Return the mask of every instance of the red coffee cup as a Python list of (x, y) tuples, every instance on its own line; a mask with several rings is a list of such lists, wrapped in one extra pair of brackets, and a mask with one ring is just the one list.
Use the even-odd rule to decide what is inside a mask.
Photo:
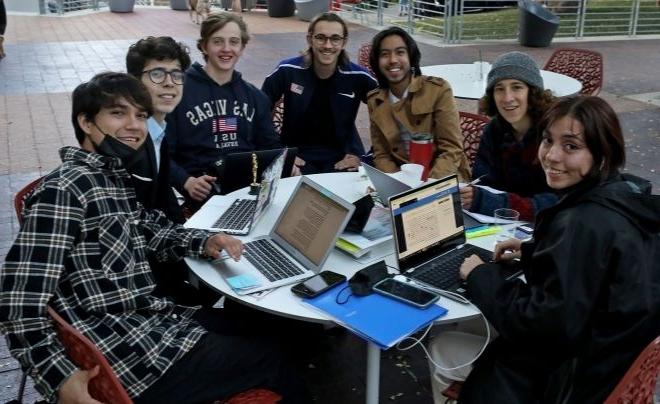
[(409, 159), (411, 163), (423, 165), (424, 169), (421, 180), (426, 181), (428, 177), (433, 156), (433, 150), (434, 148), (432, 135), (424, 133), (418, 133), (411, 136)]

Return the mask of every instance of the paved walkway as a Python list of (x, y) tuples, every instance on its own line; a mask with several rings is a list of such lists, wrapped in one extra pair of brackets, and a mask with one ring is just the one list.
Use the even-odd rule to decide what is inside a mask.
[[(130, 44), (147, 35), (170, 35), (188, 44), (193, 60), (202, 61), (195, 45), (199, 27), (189, 21), (188, 12), (165, 9), (136, 7), (135, 13), (119, 14), (104, 12), (63, 17), (39, 17), (10, 15), (5, 41), (7, 57), (0, 62), (0, 260), (1, 263), (18, 229), (12, 203), (15, 192), (31, 180), (48, 172), (59, 164), (57, 151), (61, 146), (76, 144), (70, 122), (70, 93), (77, 84), (104, 70), (123, 70), (125, 53)], [(602, 96), (612, 103), (620, 116), (626, 131), (629, 171), (650, 179), (657, 194), (660, 184), (660, 102), (653, 103), (660, 92), (656, 69), (660, 64), (660, 40), (626, 40), (606, 42), (581, 42), (562, 46), (591, 48), (603, 53), (605, 61), (605, 81)], [(304, 36), (308, 24), (293, 18), (269, 18), (264, 11), (254, 11), (244, 15), (253, 36), (238, 66), (247, 79), (258, 86), (279, 60), (295, 54), (306, 46)], [(541, 66), (552, 53), (552, 48), (537, 49), (523, 48), (513, 43), (442, 47), (438, 40), (424, 40), (421, 46), (423, 65), (447, 63), (470, 63), (476, 58), (480, 49), (485, 60), (491, 61), (500, 53), (511, 50), (522, 50), (531, 54)], [(9, 359), (3, 342), (0, 346), (0, 402), (14, 398), (18, 373), (15, 362)], [(375, 30), (351, 24), (348, 51), (353, 59), (361, 43), (371, 40)], [(428, 376), (422, 377), (424, 363), (420, 358), (415, 383), (425, 384), (422, 393), (411, 388), (417, 399), (412, 402), (428, 402)], [(363, 107), (358, 119), (358, 125), (364, 142), (368, 147), (368, 118)], [(363, 372), (353, 370), (355, 379), (346, 381), (346, 386), (360, 385)], [(390, 356), (395, 375), (399, 373), (401, 357)], [(358, 387), (345, 388), (355, 395), (346, 403), (359, 402), (363, 396), (355, 392)], [(475, 110), (474, 102), (459, 101), (459, 109)], [(383, 392), (384, 398), (391, 387), (384, 382)], [(37, 396), (32, 391), (26, 402)]]

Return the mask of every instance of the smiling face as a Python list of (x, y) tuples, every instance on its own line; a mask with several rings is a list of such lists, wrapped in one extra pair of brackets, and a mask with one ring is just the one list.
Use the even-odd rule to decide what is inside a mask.
[(405, 41), (398, 35), (391, 35), (384, 38), (381, 42), (378, 62), (380, 71), (385, 77), (389, 83), (391, 88), (399, 86), (403, 87), (403, 89), (407, 88), (411, 78), (411, 70), (409, 53)]
[(493, 97), (499, 114), (517, 130), (520, 128), (521, 131), (526, 132), (526, 128), (530, 127), (531, 119), (528, 113), (528, 108), (529, 86), (525, 83), (521, 81), (513, 79), (505, 79), (496, 83), (493, 89)]
[(244, 50), (245, 46), (241, 38), (241, 31), (237, 23), (231, 21), (226, 23), (223, 27), (215, 31), (202, 46), (202, 50), (207, 56), (207, 61), (205, 68), (211, 76), (224, 76), (232, 74), (237, 63)]
[[(161, 123), (167, 114), (173, 111), (180, 101), (182, 96), (182, 84), (178, 84), (174, 83), (170, 74), (166, 74), (164, 81), (158, 84), (154, 83), (147, 72), (141, 75), (141, 80), (148, 90), (151, 96), (153, 105), (154, 112), (153, 116)], [(162, 69), (166, 72), (181, 71), (181, 66), (179, 61), (175, 60), (150, 60), (145, 65), (143, 71), (149, 71), (153, 69)]]
[(120, 97), (112, 104), (101, 108), (93, 120), (89, 120), (82, 114), (78, 115), (78, 123), (87, 136), (82, 146), (89, 150), (89, 144), (85, 145), (89, 140), (94, 148), (102, 142), (106, 134), (118, 140), (134, 149), (138, 149), (145, 141), (147, 134), (147, 129), (146, 122), (148, 115), (144, 109), (133, 105), (124, 98)]
[(591, 170), (594, 164), (593, 156), (586, 144), (583, 125), (570, 116), (564, 116), (551, 124), (542, 134), (542, 140), (538, 152), (538, 157), (544, 170), (548, 185), (555, 190), (565, 189), (582, 181)]
[(308, 44), (312, 51), (315, 68), (320, 67), (334, 70), (336, 66), (341, 53), (346, 44), (346, 40), (342, 24), (338, 22), (330, 21), (319, 21), (314, 26), (313, 32), (307, 36)]

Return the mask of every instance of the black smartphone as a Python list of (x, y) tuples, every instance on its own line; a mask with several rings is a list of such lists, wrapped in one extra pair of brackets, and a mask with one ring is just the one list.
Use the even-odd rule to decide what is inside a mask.
[(526, 240), (532, 237), (534, 229), (532, 227), (525, 225), (521, 225), (517, 227), (516, 226), (514, 237), (520, 240)]
[(347, 279), (344, 275), (330, 271), (324, 271), (295, 285), (291, 289), (291, 291), (298, 296), (310, 298), (318, 295)]
[(424, 308), (428, 307), (439, 299), (439, 295), (426, 290), (411, 284), (399, 281), (392, 278), (386, 278), (374, 285), (373, 290), (377, 293), (393, 298), (420, 308)]

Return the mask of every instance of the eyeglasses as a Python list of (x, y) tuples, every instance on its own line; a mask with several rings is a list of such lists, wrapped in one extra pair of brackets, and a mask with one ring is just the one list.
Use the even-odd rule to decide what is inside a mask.
[(320, 46), (325, 45), (325, 44), (329, 39), (332, 46), (337, 46), (341, 45), (345, 38), (343, 36), (337, 35), (327, 36), (323, 34), (317, 34), (313, 36), (313, 37), (315, 44), (319, 45)]
[(142, 74), (148, 74), (150, 80), (155, 84), (159, 84), (163, 83), (168, 75), (169, 75), (173, 83), (179, 85), (183, 85), (185, 73), (182, 71), (177, 69), (169, 71), (162, 68), (153, 68), (155, 69), (147, 70), (143, 71)]

